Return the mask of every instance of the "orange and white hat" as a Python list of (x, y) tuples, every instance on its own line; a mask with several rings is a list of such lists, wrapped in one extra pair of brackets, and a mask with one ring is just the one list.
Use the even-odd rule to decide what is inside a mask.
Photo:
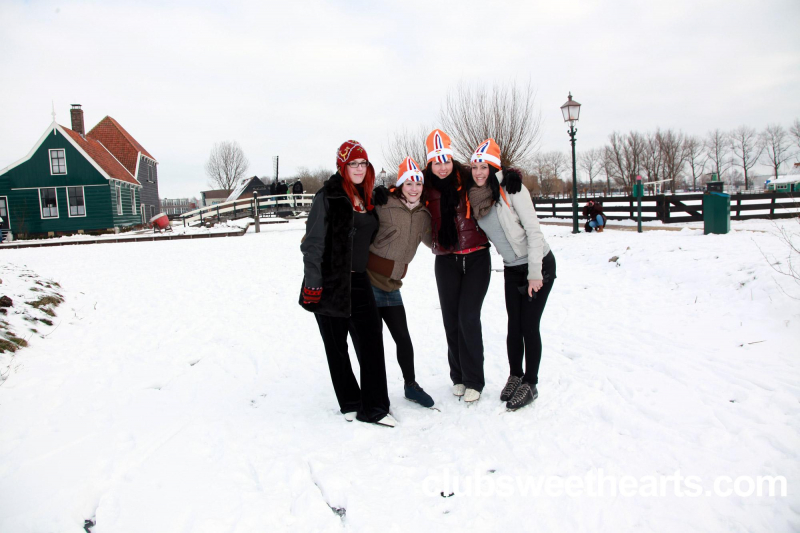
[(443, 163), (447, 163), (452, 157), (453, 153), (451, 147), (451, 141), (449, 136), (445, 133), (437, 129), (431, 132), (426, 139), (427, 159), (426, 164), (434, 160)]
[(399, 166), (398, 174), (398, 178), (395, 186), (400, 188), (405, 181), (410, 181), (424, 183), (424, 177), (417, 164), (412, 157), (406, 157)]
[(501, 170), (501, 152), (499, 147), (494, 139), (490, 138), (479, 145), (471, 157), (471, 162), (476, 163), (485, 162), (495, 167), (496, 169)]

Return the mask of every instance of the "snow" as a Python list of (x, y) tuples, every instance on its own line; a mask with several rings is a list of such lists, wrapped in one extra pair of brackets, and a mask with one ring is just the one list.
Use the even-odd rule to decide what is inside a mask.
[[(30, 335), (29, 346), (0, 361), (5, 379), (0, 388), (0, 532), (82, 532), (85, 519), (96, 522), (92, 532), (158, 532), (531, 530), (543, 531), (796, 531), (799, 527), (800, 381), (797, 342), (800, 337), (800, 285), (775, 273), (763, 255), (785, 263), (789, 248), (776, 237), (777, 227), (768, 221), (733, 222), (730, 235), (703, 235), (702, 229), (623, 231), (572, 235), (570, 226), (542, 226), (556, 257), (558, 277), (542, 321), (544, 349), (537, 402), (519, 411), (508, 413), (498, 398), (507, 376), (502, 272), (494, 272), (482, 313), (487, 385), (478, 404), (469, 407), (450, 394), (446, 350), (430, 253), (420, 249), (402, 289), (415, 347), (417, 380), (434, 398), (438, 412), (403, 400), (402, 379), (390, 336), (385, 332), (389, 389), (396, 429), (345, 421), (337, 407), (314, 317), (296, 304), (303, 272), (299, 245), (304, 221), (289, 221), (233, 238), (3, 250), (3, 291), (10, 270), (57, 282), (64, 299), (46, 336)], [(671, 476), (697, 476), (703, 491), (697, 496), (676, 496), (672, 483), (656, 495), (616, 493), (568, 492), (535, 494), (538, 482), (571, 482), (577, 479)], [(783, 476), (787, 481), (786, 496), (722, 495), (712, 491), (719, 476)], [(797, 220), (776, 222), (797, 234)], [(493, 255), (493, 268), (503, 267), (499, 256)]]

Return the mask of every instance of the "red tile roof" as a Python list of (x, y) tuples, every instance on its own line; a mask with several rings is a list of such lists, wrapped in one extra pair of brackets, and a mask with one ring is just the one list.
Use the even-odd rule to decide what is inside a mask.
[(116, 120), (109, 116), (105, 116), (94, 128), (88, 132), (86, 136), (99, 141), (134, 175), (136, 171), (138, 152), (155, 161), (155, 158), (146, 151)]
[(60, 126), (80, 148), (100, 166), (111, 178), (137, 185), (141, 185), (121, 162), (116, 159), (101, 143), (94, 139), (88, 137), (84, 138), (78, 133), (64, 126)]

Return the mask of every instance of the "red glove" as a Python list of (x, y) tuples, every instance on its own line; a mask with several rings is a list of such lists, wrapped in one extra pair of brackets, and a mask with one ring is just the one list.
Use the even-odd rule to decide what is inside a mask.
[(318, 304), (321, 298), (322, 288), (317, 288), (303, 287), (303, 304)]

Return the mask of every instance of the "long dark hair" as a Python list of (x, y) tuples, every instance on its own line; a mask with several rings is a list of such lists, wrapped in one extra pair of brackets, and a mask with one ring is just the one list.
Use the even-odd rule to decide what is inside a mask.
[(453, 171), (445, 178), (440, 178), (432, 172), (432, 162), (427, 163), (424, 173), (425, 188), (431, 187), (439, 191), (441, 197), (440, 202), (441, 224), (437, 236), (437, 240), (444, 249), (454, 248), (458, 243), (458, 234), (456, 224), (457, 209), (462, 199), (466, 199), (467, 188), (463, 186), (463, 181), (470, 173), (457, 161), (453, 159)]
[[(497, 177), (498, 170), (493, 165), (489, 165), (489, 175), (487, 182), (492, 194), (492, 204), (499, 202), (501, 198), (500, 187), (507, 188), (508, 181), (515, 181), (521, 184), (522, 180), (522, 174), (518, 169), (510, 167), (502, 167), (503, 182), (501, 184)], [(470, 171), (466, 173), (464, 181), (466, 191), (475, 185), (470, 166)]]

